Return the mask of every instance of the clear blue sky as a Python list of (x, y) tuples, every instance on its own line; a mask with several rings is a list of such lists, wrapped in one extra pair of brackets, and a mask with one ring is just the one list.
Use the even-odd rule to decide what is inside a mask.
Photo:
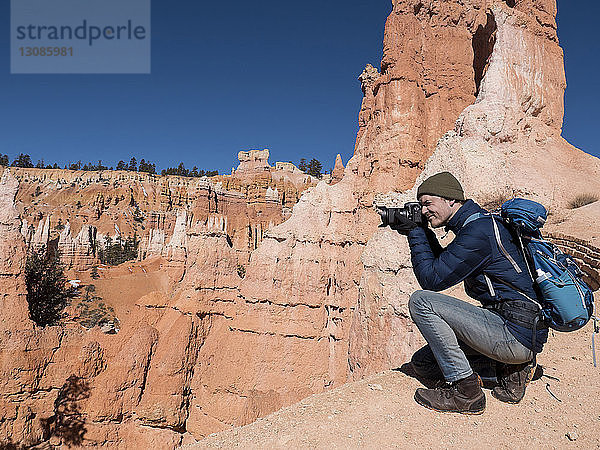
[[(152, 75), (11, 75), (9, 51), (9, 1), (3, 1), (0, 7), (0, 69), (0, 153), (9, 155), (11, 161), (20, 152), (30, 154), (34, 163), (41, 159), (63, 165), (68, 162), (102, 160), (105, 165), (115, 165), (119, 158), (127, 161), (133, 156), (155, 162), (158, 169), (184, 162), (185, 166), (228, 173), (236, 164), (238, 150), (270, 148), (272, 162), (316, 158), (322, 161), (324, 169), (331, 169), (337, 153), (341, 153), (345, 163), (352, 156), (362, 95), (357, 77), (368, 62), (378, 66), (381, 60), (384, 23), (392, 7), (389, 0), (366, 1), (346, 0), (287, 2), (270, 0), (251, 2), (234, 0), (226, 2), (184, 1), (177, 3), (154, 0), (152, 4)], [(597, 1), (559, 0), (559, 35), (565, 54), (567, 76), (566, 111), (563, 136), (574, 145), (600, 157), (597, 135), (600, 98), (598, 82), (600, 44), (593, 36), (600, 10)]]

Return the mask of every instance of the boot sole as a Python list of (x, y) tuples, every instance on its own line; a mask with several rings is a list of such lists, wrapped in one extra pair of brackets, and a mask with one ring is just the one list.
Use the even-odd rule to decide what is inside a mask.
[(426, 408), (437, 412), (444, 413), (449, 413), (469, 415), (482, 415), (485, 410), (485, 405), (481, 410), (471, 411), (459, 411), (443, 410), (437, 409), (421, 401), (418, 398), (414, 397), (415, 401), (420, 405)]

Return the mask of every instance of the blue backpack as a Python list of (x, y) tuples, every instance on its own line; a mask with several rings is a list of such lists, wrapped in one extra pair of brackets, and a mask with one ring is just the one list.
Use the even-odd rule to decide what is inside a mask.
[[(537, 287), (538, 301), (541, 307), (541, 315), (540, 319), (553, 329), (565, 332), (577, 330), (584, 326), (593, 315), (594, 301), (592, 291), (582, 278), (583, 274), (572, 257), (564, 253), (555, 245), (543, 239), (539, 229), (546, 223), (547, 211), (541, 204), (527, 199), (514, 198), (504, 203), (500, 209), (500, 217), (517, 236), (527, 264), (529, 272)], [(497, 214), (491, 214), (498, 219)], [(500, 235), (496, 234), (497, 240)], [(502, 244), (498, 242), (501, 249)]]

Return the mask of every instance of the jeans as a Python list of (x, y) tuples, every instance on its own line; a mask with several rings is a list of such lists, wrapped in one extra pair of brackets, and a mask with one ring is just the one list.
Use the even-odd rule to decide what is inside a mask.
[[(413, 358), (414, 368), (420, 375), (435, 379), (435, 374), (440, 372), (448, 383), (452, 383), (470, 376), (473, 372), (467, 356), (482, 356), (507, 364), (521, 364), (532, 360), (534, 354), (516, 339), (507, 328), (503, 318), (490, 310), (475, 306), (450, 296), (430, 291), (421, 290), (416, 292), (410, 297), (409, 306), (411, 317), (429, 345), (417, 352)], [(435, 361), (431, 360), (431, 353), (435, 357)]]

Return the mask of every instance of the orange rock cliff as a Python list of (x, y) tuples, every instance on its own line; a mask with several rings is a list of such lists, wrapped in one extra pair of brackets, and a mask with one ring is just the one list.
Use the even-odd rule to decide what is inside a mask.
[(176, 242), (183, 242), (186, 224), (202, 222), (206, 228), (218, 228), (225, 232), (240, 255), (240, 263), (247, 262), (249, 252), (255, 249), (262, 239), (264, 231), (286, 219), (303, 191), (316, 183), (316, 179), (303, 173), (291, 163), (276, 163), (275, 168), (268, 165), (269, 151), (265, 149), (239, 153), (240, 164), (230, 175), (196, 178), (164, 176), (122, 171), (86, 172), (82, 171), (10, 168), (20, 185), (16, 199), (22, 222), (22, 231), (28, 247), (57, 246), (68, 269), (87, 270), (97, 262), (96, 248), (110, 238), (137, 236), (140, 241), (139, 258), (169, 253)]

